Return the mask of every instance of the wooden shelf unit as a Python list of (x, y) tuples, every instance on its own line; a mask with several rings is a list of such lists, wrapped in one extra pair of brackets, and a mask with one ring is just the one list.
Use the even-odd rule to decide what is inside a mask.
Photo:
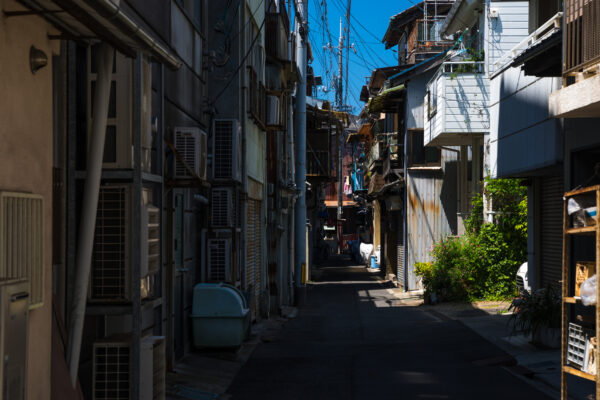
[[(563, 216), (563, 241), (562, 264), (562, 321), (561, 354), (562, 369), (561, 374), (561, 400), (568, 400), (567, 376), (572, 375), (584, 379), (596, 382), (596, 398), (600, 399), (600, 381), (597, 376), (587, 373), (567, 364), (567, 358), (570, 314), (571, 308), (582, 304), (580, 297), (572, 297), (569, 289), (574, 289), (574, 282), (570, 281), (571, 272), (575, 267), (576, 260), (571, 260), (571, 242), (585, 236), (595, 236), (595, 256), (596, 272), (600, 271), (600, 226), (598, 222), (593, 226), (578, 227), (574, 228), (570, 226), (571, 222), (567, 210), (567, 203), (570, 198), (588, 194), (594, 196), (597, 209), (600, 209), (600, 185), (596, 185), (564, 193)], [(595, 305), (595, 336), (600, 338), (600, 307)], [(596, 364), (596, 370), (600, 372), (600, 359), (597, 347), (595, 360)], [(596, 298), (600, 300), (600, 286), (598, 284)]]

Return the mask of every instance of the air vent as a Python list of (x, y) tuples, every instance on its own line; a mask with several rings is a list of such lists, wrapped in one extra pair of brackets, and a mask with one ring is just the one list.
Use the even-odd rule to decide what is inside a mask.
[(213, 139), (213, 180), (235, 181), (240, 182), (241, 176), (240, 170), (241, 164), (240, 126), (237, 120), (230, 119), (214, 120)]
[(232, 188), (213, 188), (211, 196), (211, 223), (212, 227), (232, 227), (234, 220), (234, 210), (233, 203)]
[(180, 128), (174, 130), (175, 141), (174, 145), (180, 157), (174, 157), (175, 166), (174, 169), (175, 179), (189, 179), (197, 176), (206, 180), (206, 158), (207, 144), (206, 133), (197, 128)]
[(127, 342), (103, 342), (101, 343), (95, 343), (93, 349), (93, 400), (130, 400), (130, 344)]
[(24, 193), (6, 192), (0, 192), (0, 278), (27, 278), (31, 284), (30, 308), (42, 306), (44, 301), (44, 267), (43, 200), (42, 196)]
[(208, 280), (214, 282), (221, 282), (226, 281), (229, 274), (230, 258), (230, 239), (208, 239)]

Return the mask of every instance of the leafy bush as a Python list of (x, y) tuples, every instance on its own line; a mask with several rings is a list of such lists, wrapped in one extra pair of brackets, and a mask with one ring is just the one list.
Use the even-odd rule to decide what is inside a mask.
[[(520, 264), (526, 260), (527, 224), (527, 209), (526, 188), (522, 187), (519, 180), (500, 179), (496, 180), (486, 179), (484, 193), (473, 198), (471, 215), (465, 222), (466, 234), (461, 237), (448, 237), (435, 244), (432, 250), (433, 263), (429, 264), (419, 263), (415, 270), (417, 275), (422, 277), (425, 290), (428, 294), (435, 293), (441, 301), (474, 300), (478, 299), (495, 300), (510, 298), (516, 294), (515, 274)], [(484, 197), (492, 202), (495, 212), (495, 223), (487, 223), (483, 221)]]
[(509, 309), (515, 310), (511, 316), (510, 321), (514, 333), (519, 332), (526, 334), (535, 334), (541, 327), (556, 328), (560, 328), (561, 318), (561, 298), (557, 290), (550, 286), (536, 291), (531, 294), (525, 292), (520, 299), (514, 300)]

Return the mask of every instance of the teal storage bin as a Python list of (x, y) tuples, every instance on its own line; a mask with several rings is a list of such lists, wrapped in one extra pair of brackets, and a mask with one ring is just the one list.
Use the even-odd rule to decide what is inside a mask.
[(250, 313), (245, 298), (240, 290), (231, 285), (223, 283), (197, 284), (194, 288), (193, 295), (192, 322), (194, 346), (198, 348), (209, 347), (236, 347), (241, 345), (248, 335), (250, 328)]

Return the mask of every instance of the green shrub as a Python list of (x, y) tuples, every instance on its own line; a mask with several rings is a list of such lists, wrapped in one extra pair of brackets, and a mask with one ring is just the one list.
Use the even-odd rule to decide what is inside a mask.
[(516, 294), (515, 274), (520, 264), (526, 260), (527, 224), (527, 209), (526, 188), (522, 187), (519, 180), (500, 179), (496, 180), (486, 179), (484, 193), (487, 198), (491, 200), (495, 211), (495, 223), (487, 223), (483, 221), (483, 195), (478, 195), (473, 198), (471, 215), (465, 222), (466, 234), (459, 238), (448, 237), (435, 244), (431, 252), (433, 263), (418, 263), (419, 267), (415, 269), (417, 275), (422, 277), (425, 290), (430, 294), (435, 293), (441, 301), (455, 301), (484, 299), (489, 300), (497, 300), (509, 298)]

